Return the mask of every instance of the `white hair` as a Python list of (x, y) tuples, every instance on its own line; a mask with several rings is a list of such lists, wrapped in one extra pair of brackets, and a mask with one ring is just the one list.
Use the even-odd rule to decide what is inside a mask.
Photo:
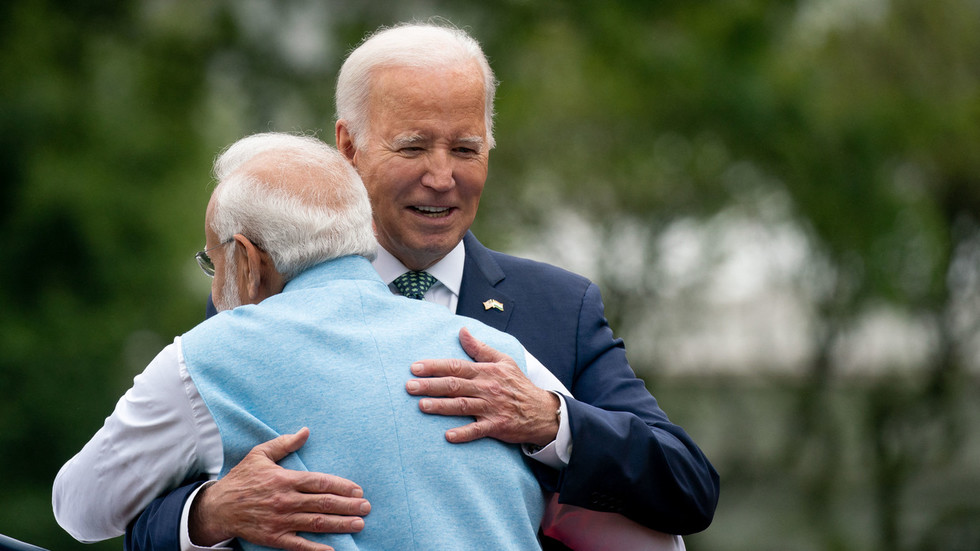
[(226, 247), (225, 260), (223, 271), (223, 279), (222, 292), (220, 294), (212, 294), (212, 298), (215, 309), (219, 312), (235, 308), (243, 304), (243, 300), (238, 288), (238, 281), (235, 276), (236, 270), (234, 263), (234, 247)]
[[(277, 271), (287, 280), (317, 263), (347, 255), (361, 255), (373, 260), (377, 250), (368, 195), (358, 175), (346, 158), (330, 146), (313, 137), (279, 133), (264, 133), (246, 137), (229, 146), (215, 161), (214, 174), (218, 183), (215, 190), (211, 226), (221, 243), (239, 233), (270, 254)], [(229, 247), (230, 256), (235, 247)]]
[(367, 37), (359, 46), (352, 50), (341, 67), (336, 88), (336, 100), (337, 118), (347, 121), (348, 130), (355, 145), (361, 147), (368, 128), (369, 116), (368, 109), (372, 79), (377, 69), (393, 67), (433, 68), (456, 67), (475, 62), (480, 68), (484, 80), (485, 122), (489, 149), (495, 146), (493, 134), (494, 100), (497, 82), (485, 54), (477, 41), (464, 31), (445, 21), (446, 25), (407, 23), (388, 28), (383, 27)]

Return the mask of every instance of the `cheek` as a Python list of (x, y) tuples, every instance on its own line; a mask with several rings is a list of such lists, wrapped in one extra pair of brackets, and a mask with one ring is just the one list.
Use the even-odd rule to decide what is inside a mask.
[(403, 166), (398, 167), (389, 167), (384, 171), (379, 171), (364, 175), (364, 180), (372, 183), (366, 186), (372, 207), (377, 211), (391, 210), (397, 208), (397, 203), (406, 193), (412, 189), (412, 183), (420, 179), (421, 175), (413, 177), (412, 172)]
[(214, 268), (215, 268), (213, 277), (211, 279), (211, 289), (213, 295), (219, 291), (224, 274), (223, 273), (223, 266), (215, 263)]
[(359, 168), (358, 172), (371, 200), (382, 199), (387, 196), (391, 195), (392, 182), (395, 181), (392, 167), (390, 161), (387, 165), (383, 164), (366, 164)]
[(397, 193), (402, 190), (409, 187), (414, 183), (419, 181), (422, 177), (426, 170), (425, 164), (419, 159), (392, 159), (383, 169), (377, 172), (378, 181), (382, 182), (386, 192), (392, 194)]
[(488, 167), (485, 159), (481, 160), (472, 160), (457, 166), (456, 171), (457, 185), (461, 187), (463, 192), (469, 196), (481, 194), (488, 175)]
[(475, 204), (479, 202), (484, 186), (487, 172), (475, 170), (460, 182), (457, 183), (463, 196), (470, 202)]
[(223, 298), (224, 290), (224, 282), (225, 278), (222, 270), (216, 268), (215, 275), (212, 279), (211, 291), (213, 300), (217, 302)]

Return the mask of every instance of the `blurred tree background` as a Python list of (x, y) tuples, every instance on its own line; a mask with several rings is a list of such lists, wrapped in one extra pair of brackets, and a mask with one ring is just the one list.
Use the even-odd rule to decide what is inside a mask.
[[(378, 25), (439, 15), (470, 31), (484, 45), (499, 79), (496, 151), (475, 232), (493, 248), (550, 261), (594, 278), (602, 288), (613, 327), (626, 339), (632, 363), (668, 413), (700, 443), (723, 476), (722, 499), (712, 528), (686, 539), (689, 549), (980, 550), (980, 127), (980, 3), (975, 0), (751, 0), (461, 3), (439, 0), (394, 2), (179, 0), (99, 1), (17, 0), (0, 5), (0, 384), (0, 533), (56, 550), (82, 548), (53, 522), (49, 488), (58, 469), (98, 429), (118, 398), (161, 346), (202, 319), (209, 283), (191, 259), (203, 242), (203, 214), (211, 188), (210, 161), (221, 148), (247, 133), (268, 130), (312, 132), (333, 143), (333, 82), (344, 53)], [(88, 548), (119, 549), (121, 538)]]

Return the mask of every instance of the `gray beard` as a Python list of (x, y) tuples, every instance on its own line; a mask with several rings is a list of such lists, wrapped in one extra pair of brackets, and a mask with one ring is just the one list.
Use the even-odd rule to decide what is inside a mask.
[(224, 280), (220, 300), (214, 301), (216, 310), (220, 312), (226, 310), (230, 310), (243, 304), (238, 290), (237, 281), (234, 276), (235, 270), (234, 262), (229, 258), (224, 264), (225, 269)]

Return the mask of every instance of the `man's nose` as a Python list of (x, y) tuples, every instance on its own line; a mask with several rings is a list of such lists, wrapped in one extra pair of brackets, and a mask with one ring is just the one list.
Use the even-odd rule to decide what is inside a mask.
[(426, 170), (422, 177), (422, 184), (436, 191), (449, 191), (455, 184), (453, 175), (454, 169), (454, 163), (450, 152), (437, 151), (429, 154)]

